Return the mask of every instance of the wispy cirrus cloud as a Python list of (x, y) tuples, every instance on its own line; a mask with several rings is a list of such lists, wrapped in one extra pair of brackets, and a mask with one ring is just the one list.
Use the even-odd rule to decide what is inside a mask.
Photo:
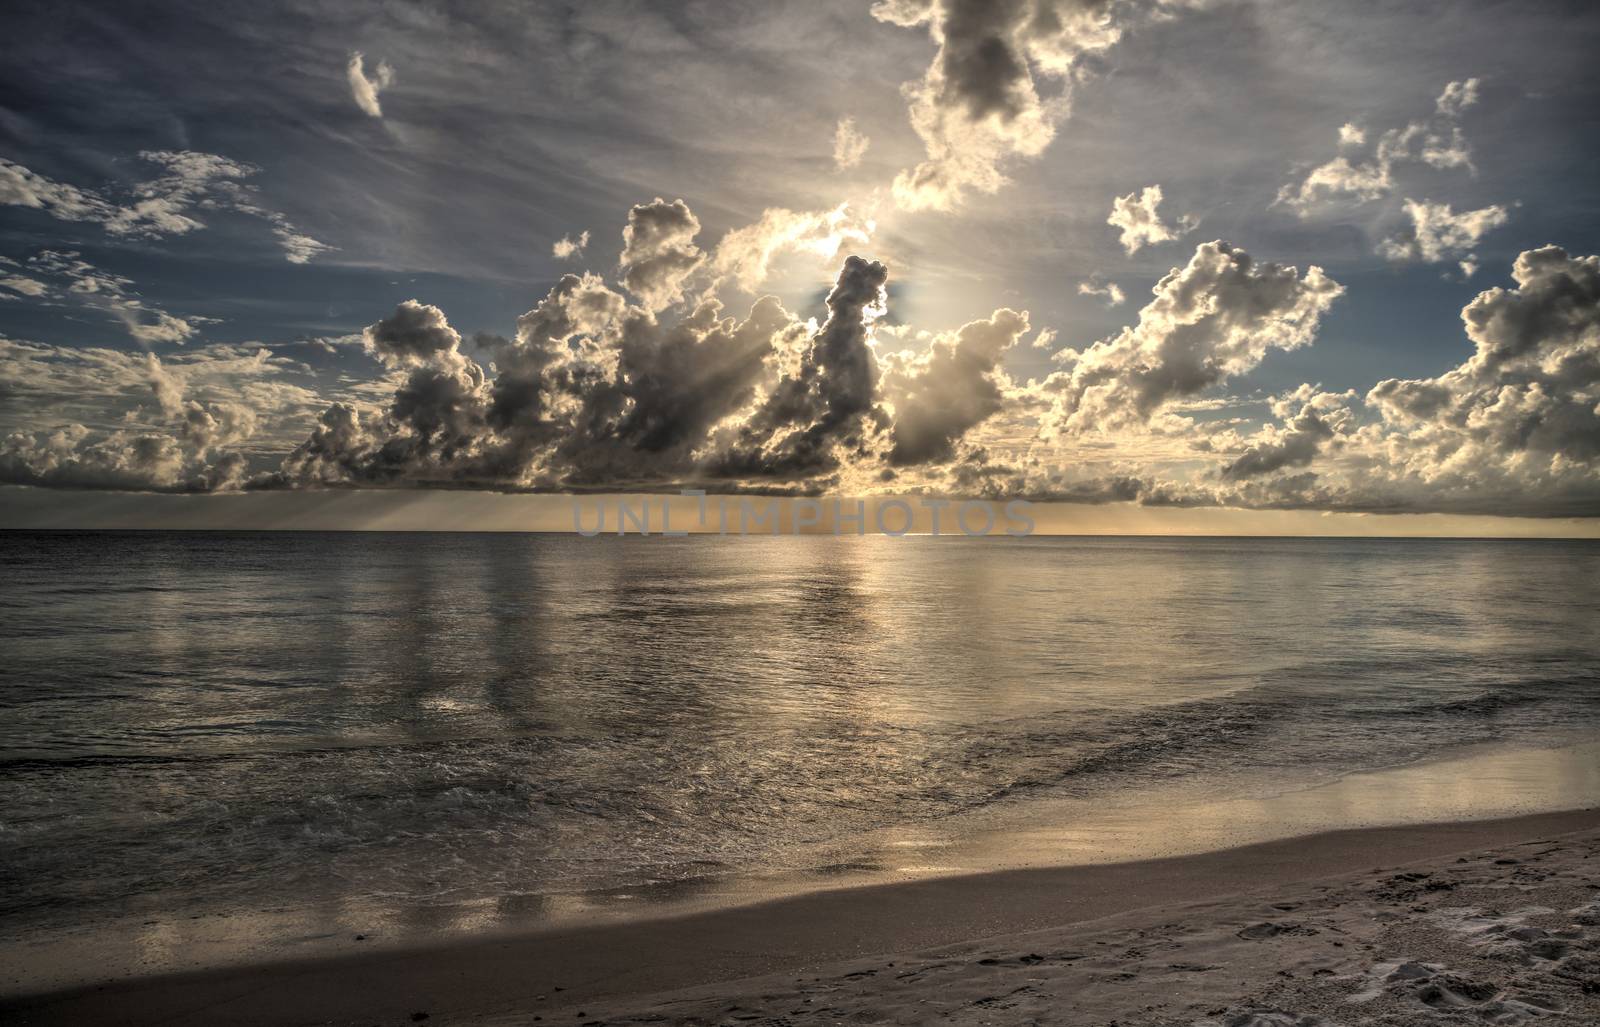
[(131, 280), (96, 267), (74, 251), (44, 250), (32, 256), (22, 265), (32, 277), (18, 276), (17, 289), (36, 300), (53, 304), (70, 304), (103, 311), (122, 324), (130, 336), (144, 346), (162, 343), (182, 344), (192, 338), (201, 327), (213, 319), (197, 316), (181, 317), (147, 303), (138, 295)]
[(844, 117), (839, 120), (836, 126), (833, 147), (833, 159), (836, 170), (846, 170), (859, 166), (870, 145), (870, 139), (858, 130), (854, 117)]

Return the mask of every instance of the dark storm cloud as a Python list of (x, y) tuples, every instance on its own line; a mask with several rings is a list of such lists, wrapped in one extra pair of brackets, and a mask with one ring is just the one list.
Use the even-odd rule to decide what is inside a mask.
[(1026, 56), (1017, 42), (1015, 26), (1024, 21), (1027, 5), (1021, 0), (952, 0), (944, 5), (941, 23), (944, 39), (937, 61), (941, 101), (964, 109), (968, 119), (979, 120), (994, 114), (1008, 121), (1018, 115), (1034, 100)]
[[(758, 300), (743, 319), (723, 317), (719, 303), (708, 299), (668, 326), (643, 307), (630, 307), (597, 277), (566, 275), (538, 305), (520, 318), (514, 339), (481, 339), (493, 359), (492, 374), (460, 350), (460, 337), (438, 309), (411, 300), (363, 332), (369, 351), (407, 372), (384, 410), (366, 412), (338, 403), (277, 473), (258, 482), (263, 487), (343, 483), (472, 485), (536, 488), (630, 488), (679, 480), (765, 478), (803, 479), (837, 466), (836, 446), (861, 446), (875, 411), (876, 361), (866, 343), (867, 324), (883, 305), (884, 265), (852, 257), (846, 261), (828, 298), (829, 319), (813, 337), (771, 296)], [(650, 248), (649, 238), (683, 238), (675, 229), (640, 228), (633, 241)], [(685, 225), (693, 216), (668, 205), (669, 225)], [(779, 365), (795, 352), (800, 358), (789, 372)], [(655, 211), (633, 222), (649, 225)]]
[(571, 468), (570, 481), (598, 486), (613, 481), (645, 481), (665, 473), (692, 475), (696, 451), (706, 444), (710, 430), (751, 402), (773, 354), (800, 330), (774, 296), (758, 300), (743, 321), (720, 317), (720, 306), (707, 301), (681, 322), (666, 329), (647, 316), (633, 315), (621, 325), (615, 378), (588, 392), (574, 431), (561, 439), (557, 453), (561, 463)]
[(827, 300), (829, 317), (812, 341), (797, 369), (784, 375), (740, 430), (733, 449), (712, 464), (720, 475), (735, 478), (804, 478), (837, 468), (840, 447), (861, 447), (869, 419), (881, 423), (882, 414), (874, 405), (877, 377), (877, 359), (866, 343), (870, 321), (884, 311), (888, 270), (882, 263), (852, 256), (847, 259)]

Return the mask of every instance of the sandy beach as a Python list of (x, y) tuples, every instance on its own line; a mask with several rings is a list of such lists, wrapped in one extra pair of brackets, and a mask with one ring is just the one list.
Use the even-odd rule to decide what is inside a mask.
[(10, 979), (0, 1011), (11, 1024), (203, 1024), (596, 1023), (997, 1023), (1286, 1025), (1600, 1022), (1600, 809), (1493, 820), (1341, 831), (1171, 859), (986, 874), (823, 892), (779, 901), (653, 921), (548, 931), (451, 945), (112, 982), (51, 994), (24, 995)]

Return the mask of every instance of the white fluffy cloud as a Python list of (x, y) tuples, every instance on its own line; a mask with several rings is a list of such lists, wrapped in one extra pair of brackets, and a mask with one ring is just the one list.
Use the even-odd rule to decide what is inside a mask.
[(552, 255), (558, 260), (570, 260), (582, 255), (589, 242), (590, 234), (588, 230), (583, 230), (577, 237), (565, 236), (555, 242), (552, 247)]
[[(896, 177), (892, 188), (897, 202), (905, 210), (953, 210), (969, 190), (993, 194), (1006, 180), (1004, 168), (1011, 161), (1039, 156), (1050, 143), (1070, 107), (1072, 85), (1084, 76), (1083, 60), (1111, 49), (1129, 27), (1192, 4), (1175, 0), (1132, 0), (1125, 2), (1066, 0), (880, 0), (871, 8), (874, 18), (903, 27), (926, 27), (938, 49), (922, 79), (904, 85), (911, 122), (926, 149), (927, 159)], [(1037, 77), (1051, 80), (1056, 92), (1045, 95), (1038, 88)]]
[(1153, 184), (1139, 191), (1115, 198), (1107, 223), (1119, 230), (1121, 245), (1130, 256), (1145, 246), (1176, 240), (1187, 234), (1197, 226), (1197, 219), (1190, 215), (1180, 215), (1172, 225), (1163, 221), (1158, 208), (1164, 198), (1160, 184)]
[(1541, 504), (1553, 511), (1587, 504), (1591, 513), (1600, 494), (1600, 261), (1600, 257), (1573, 257), (1557, 246), (1522, 252), (1513, 266), (1514, 289), (1494, 288), (1481, 293), (1461, 313), (1474, 354), (1461, 365), (1434, 379), (1380, 381), (1366, 397), (1384, 421), (1372, 434), (1383, 482), (1395, 492), (1464, 508)]
[(1481, 293), (1461, 311), (1473, 355), (1436, 378), (1382, 380), (1361, 398), (1350, 392), (1332, 394), (1308, 385), (1272, 402), (1277, 422), (1231, 445), (1232, 457), (1217, 470), (1215, 481), (1141, 483), (1141, 500), (1154, 502), (1392, 512), (1443, 512), (1538, 516), (1591, 516), (1600, 511), (1600, 257), (1573, 257), (1556, 246), (1522, 252), (1513, 266), (1514, 289), (1494, 288)]
[(658, 197), (653, 202), (632, 206), (624, 232), (620, 266), (623, 284), (649, 310), (658, 311), (682, 299), (684, 282), (701, 267), (706, 257), (694, 241), (700, 230), (700, 222), (682, 199), (667, 201)]
[(49, 292), (49, 287), (39, 280), (22, 275), (11, 275), (0, 279), (0, 286), (18, 294), (34, 298), (42, 297)]
[(99, 196), (65, 183), (55, 182), (5, 158), (0, 158), (0, 204), (44, 210), (60, 220), (108, 222), (116, 215), (116, 208)]
[[(293, 364), (262, 348), (218, 347), (167, 358), (106, 349), (49, 346), (0, 339), (0, 377), (12, 398), (29, 403), (27, 422), (0, 417), (0, 430), (10, 431), (0, 443), (0, 482), (48, 487), (180, 492), (206, 492), (240, 487), (246, 480), (249, 454), (280, 451), (319, 404), (315, 393), (288, 380)], [(57, 426), (39, 429), (37, 421), (55, 418)], [(267, 439), (257, 438), (261, 426), (270, 428)]]
[(1125, 302), (1127, 297), (1123, 289), (1115, 283), (1102, 282), (1096, 278), (1083, 282), (1076, 287), (1079, 295), (1102, 299), (1107, 307), (1114, 307), (1119, 306)]
[(1057, 357), (1068, 369), (1052, 374), (1037, 389), (1051, 404), (1045, 427), (1061, 433), (1116, 429), (1143, 422), (1162, 406), (1254, 369), (1271, 349), (1294, 349), (1311, 343), (1323, 314), (1345, 290), (1314, 265), (1301, 275), (1295, 267), (1255, 261), (1248, 253), (1219, 240), (1199, 245), (1186, 267), (1173, 269), (1155, 286), (1155, 298), (1140, 311), (1138, 323), (1081, 351), (1064, 351)]
[(1464, 111), (1478, 102), (1478, 79), (1449, 82), (1436, 100), (1433, 115), (1381, 133), (1369, 154), (1357, 152), (1367, 144), (1367, 132), (1351, 122), (1339, 128), (1338, 137), (1340, 153), (1328, 161), (1311, 169), (1300, 182), (1286, 184), (1280, 191), (1276, 202), (1292, 207), (1305, 217), (1329, 203), (1368, 202), (1390, 194), (1396, 188), (1395, 170), (1408, 163), (1421, 163), (1437, 169), (1472, 167), (1470, 152), (1458, 122)]
[(1490, 231), (1505, 224), (1510, 218), (1505, 208), (1495, 205), (1477, 210), (1454, 212), (1449, 204), (1407, 199), (1402, 206), (1409, 222), (1398, 233), (1382, 241), (1377, 249), (1380, 254), (1393, 261), (1419, 261), (1432, 264), (1452, 260), (1460, 261), (1464, 272), (1469, 278), (1476, 265), (1470, 254), (1481, 238)]
[(1005, 353), (1016, 345), (1029, 328), (1028, 314), (1002, 308), (986, 320), (971, 322), (956, 332), (937, 337), (921, 355), (902, 354), (890, 361), (890, 369), (884, 376), (883, 389), (895, 412), (886, 460), (895, 467), (949, 461), (955, 454), (955, 446), (969, 430), (1000, 411), (1007, 381), (1000, 365)]

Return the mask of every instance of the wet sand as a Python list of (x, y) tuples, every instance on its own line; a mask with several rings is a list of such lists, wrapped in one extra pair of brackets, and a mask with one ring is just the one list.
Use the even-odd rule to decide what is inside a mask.
[(21, 1024), (333, 1024), (597, 1022), (852, 1022), (1210, 1024), (1433, 1023), (1468, 1015), (1476, 1022), (1600, 1022), (1600, 810), (1588, 809), (1504, 819), (1339, 831), (1175, 858), (958, 876), (844, 889), (654, 920), (556, 929), (441, 945), (125, 980), (47, 994), (23, 995), (22, 981), (7, 979), (0, 1019)]

